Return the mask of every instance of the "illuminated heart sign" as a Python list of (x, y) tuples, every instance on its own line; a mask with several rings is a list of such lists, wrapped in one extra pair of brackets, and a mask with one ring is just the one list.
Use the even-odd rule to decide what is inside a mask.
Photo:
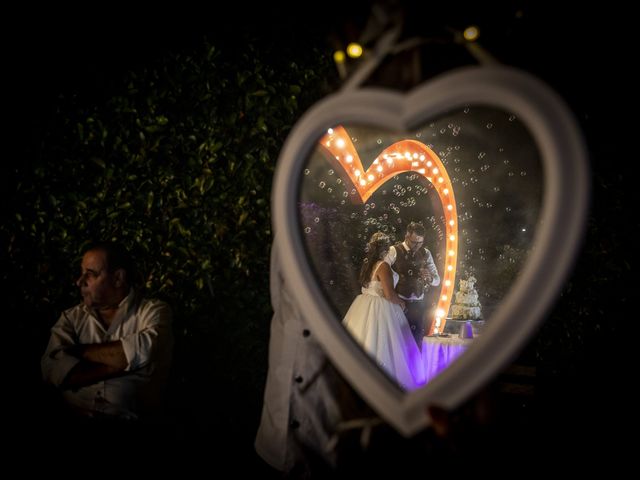
[[(281, 254), (283, 275), (310, 329), (337, 368), (371, 406), (401, 433), (410, 436), (430, 424), (426, 406), (433, 404), (453, 409), (470, 396), (509, 362), (538, 326), (547, 310), (560, 291), (580, 242), (586, 217), (588, 175), (584, 142), (574, 119), (560, 98), (544, 84), (526, 73), (503, 67), (476, 67), (456, 71), (436, 78), (406, 94), (378, 89), (363, 89), (336, 94), (315, 105), (294, 127), (281, 152), (275, 175), (272, 202), (275, 237), (274, 246)], [(392, 197), (392, 187), (385, 187), (408, 172), (428, 179), (441, 205), (446, 226), (444, 256), (440, 265), (446, 265), (443, 278), (453, 282), (453, 275), (466, 260), (460, 253), (466, 246), (458, 236), (464, 234), (462, 212), (468, 208), (455, 163), (443, 164), (444, 155), (418, 140), (408, 140), (420, 127), (437, 121), (453, 111), (463, 111), (470, 106), (496, 108), (516, 118), (527, 132), (539, 161), (541, 186), (529, 253), (488, 321), (484, 331), (459, 358), (424, 387), (410, 392), (402, 389), (377, 367), (341, 324), (341, 310), (322, 284), (317, 268), (324, 260), (313, 259), (308, 236), (315, 234), (304, 222), (301, 208), (320, 208), (307, 196), (309, 180), (314, 174), (310, 165), (322, 164), (326, 171), (327, 161), (315, 161), (320, 141), (328, 156), (337, 157), (354, 187), (340, 192), (337, 207), (324, 210), (333, 212), (346, 207), (356, 198), (373, 208), (371, 199)], [(389, 147), (376, 149), (375, 141), (366, 149), (357, 142), (360, 159), (377, 159), (365, 170), (349, 140), (353, 126), (359, 126), (400, 134), (380, 141)], [(515, 177), (507, 176), (502, 185), (486, 185), (484, 190), (499, 189), (516, 193), (528, 183), (515, 184)], [(451, 295), (443, 284), (439, 306), (443, 327)], [(502, 219), (496, 212), (495, 219), (489, 215), (481, 230), (490, 234)], [(323, 249), (330, 255), (349, 244), (350, 238), (342, 238)], [(322, 238), (336, 238), (332, 230), (319, 230), (316, 244), (324, 247)], [(478, 138), (491, 126), (474, 126)], [(364, 230), (343, 235), (355, 237), (365, 234)], [(514, 158), (518, 156), (518, 144), (512, 146)], [(420, 205), (425, 196), (415, 200)], [(347, 271), (356, 267), (343, 265)], [(405, 224), (396, 223), (394, 229)]]
[(345, 129), (341, 125), (330, 129), (320, 141), (320, 145), (325, 148), (342, 167), (355, 187), (361, 200), (365, 202), (373, 193), (389, 179), (402, 172), (417, 172), (433, 184), (438, 194), (445, 216), (446, 238), (446, 259), (441, 291), (435, 313), (434, 321), (428, 323), (431, 325), (429, 335), (443, 332), (452, 297), (455, 280), (457, 253), (458, 227), (454, 193), (450, 178), (442, 162), (432, 150), (422, 143), (414, 140), (405, 140), (397, 142), (387, 148), (375, 159), (370, 167), (365, 171), (357, 151)]

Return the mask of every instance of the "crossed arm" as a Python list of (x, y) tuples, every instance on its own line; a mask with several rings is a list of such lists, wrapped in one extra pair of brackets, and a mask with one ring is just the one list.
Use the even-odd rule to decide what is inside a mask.
[(97, 382), (120, 375), (124, 372), (128, 364), (121, 341), (120, 340), (101, 344), (79, 344), (73, 345), (65, 349), (65, 353), (79, 359), (80, 360), (69, 372), (62, 383), (62, 388), (76, 388), (96, 383)]
[[(50, 341), (41, 363), (44, 381), (62, 388), (77, 388), (118, 376), (140, 369), (157, 360), (163, 361), (170, 357), (171, 339), (171, 310), (164, 302), (148, 303), (143, 312), (139, 330), (117, 340), (103, 343), (79, 343), (77, 328), (67, 316), (63, 314), (52, 330)], [(162, 352), (156, 360), (156, 351)]]

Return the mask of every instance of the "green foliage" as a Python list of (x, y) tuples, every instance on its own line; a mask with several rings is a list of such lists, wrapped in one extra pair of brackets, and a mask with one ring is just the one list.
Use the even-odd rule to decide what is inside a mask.
[(269, 252), (272, 237), (269, 208), (272, 176), (278, 153), (290, 129), (304, 110), (326, 93), (331, 64), (329, 55), (297, 44), (298, 51), (285, 51), (277, 44), (262, 41), (226, 50), (206, 42), (195, 52), (170, 54), (127, 75), (101, 100), (68, 94), (61, 95), (51, 122), (41, 142), (39, 158), (26, 158), (12, 169), (15, 181), (3, 196), (8, 214), (0, 227), (1, 271), (4, 292), (7, 296), (6, 311), (20, 314), (18, 328), (40, 338), (32, 363), (36, 364), (51, 326), (62, 310), (80, 301), (75, 284), (81, 252), (89, 242), (99, 240), (120, 240), (134, 252), (144, 276), (147, 294), (168, 300), (174, 308), (177, 338), (176, 373), (179, 388), (207, 388), (209, 378), (232, 383), (242, 377), (257, 401), (266, 369), (267, 335), (270, 317), (268, 270)]
[(187, 318), (208, 304), (207, 298), (222, 292), (266, 290), (255, 279), (265, 280), (271, 235), (269, 209), (270, 183), (277, 155), (286, 135), (302, 110), (320, 95), (327, 66), (320, 55), (313, 55), (313, 64), (301, 64), (291, 61), (268, 62), (269, 48), (248, 45), (244, 51), (231, 54), (208, 44), (193, 55), (175, 54), (141, 70), (128, 73), (121, 89), (102, 104), (83, 104), (73, 97), (62, 97), (42, 155), (32, 171), (24, 171), (15, 187), (15, 215), (1, 226), (8, 254), (6, 274), (18, 270), (26, 281), (13, 284), (20, 299), (40, 310), (67, 304), (74, 293), (71, 283), (78, 268), (78, 254), (89, 241), (110, 238), (126, 243), (141, 261), (148, 292), (168, 298)]

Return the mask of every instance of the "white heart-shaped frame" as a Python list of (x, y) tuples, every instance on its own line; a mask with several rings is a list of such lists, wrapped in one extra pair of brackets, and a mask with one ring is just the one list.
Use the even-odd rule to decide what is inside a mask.
[[(426, 406), (433, 404), (453, 409), (485, 383), (509, 361), (534, 331), (559, 291), (578, 248), (585, 223), (588, 200), (588, 169), (583, 138), (573, 117), (561, 99), (543, 83), (524, 72), (504, 67), (471, 67), (445, 74), (405, 94), (378, 89), (363, 89), (329, 96), (309, 110), (294, 127), (281, 152), (275, 176), (272, 203), (277, 246), (291, 260), (282, 263), (283, 273), (289, 285), (296, 285), (295, 295), (309, 325), (334, 364), (368, 403), (387, 421), (405, 436), (413, 435), (430, 424)], [(403, 392), (380, 370), (373, 367), (371, 360), (344, 329), (319, 286), (306, 256), (297, 209), (299, 185), (305, 162), (327, 129), (340, 124), (359, 124), (398, 130), (407, 130), (426, 120), (468, 105), (479, 105), (500, 108), (516, 115), (531, 134), (540, 152), (545, 182), (539, 229), (536, 233), (532, 251), (518, 279), (488, 323), (484, 332), (459, 359), (424, 388), (411, 392)]]

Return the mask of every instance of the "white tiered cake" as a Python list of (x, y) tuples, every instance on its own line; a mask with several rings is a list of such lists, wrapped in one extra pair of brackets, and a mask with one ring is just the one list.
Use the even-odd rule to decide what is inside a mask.
[(476, 320), (481, 318), (481, 305), (478, 299), (478, 294), (475, 288), (476, 278), (472, 276), (465, 280), (460, 280), (460, 289), (455, 295), (455, 302), (451, 307), (451, 318), (453, 319)]

